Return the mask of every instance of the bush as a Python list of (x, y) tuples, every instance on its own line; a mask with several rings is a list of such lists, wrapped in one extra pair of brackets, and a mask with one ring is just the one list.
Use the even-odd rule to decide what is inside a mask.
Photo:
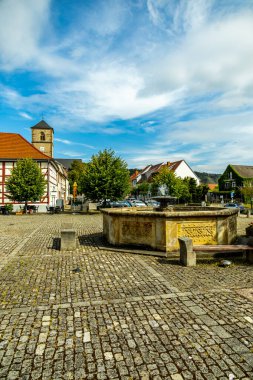
[(11, 212), (13, 211), (13, 205), (9, 203), (8, 202), (5, 206), (6, 211)]

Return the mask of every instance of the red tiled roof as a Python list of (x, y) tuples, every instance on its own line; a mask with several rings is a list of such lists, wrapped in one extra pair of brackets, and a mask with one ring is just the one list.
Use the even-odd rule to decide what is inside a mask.
[(169, 163), (169, 169), (174, 172), (179, 166), (183, 161), (182, 160), (178, 161)]
[(15, 133), (8, 133), (0, 132), (0, 159), (18, 159), (29, 158), (43, 160), (47, 160), (52, 159), (40, 151), (20, 135)]
[(209, 185), (208, 183), (208, 187), (210, 190), (214, 190), (217, 186), (218, 188), (218, 184), (216, 184), (210, 183)]
[(136, 172), (134, 173), (130, 176), (130, 180), (133, 180), (138, 176), (139, 172), (138, 171), (134, 171)]

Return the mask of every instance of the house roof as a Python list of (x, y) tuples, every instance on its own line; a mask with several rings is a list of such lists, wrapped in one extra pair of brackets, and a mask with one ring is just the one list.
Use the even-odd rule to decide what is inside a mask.
[(33, 129), (48, 129), (53, 130), (54, 133), (54, 129), (50, 126), (43, 120), (40, 121), (40, 122), (30, 128)]
[(159, 172), (160, 170), (163, 166), (167, 166), (170, 170), (175, 171), (176, 169), (182, 161), (177, 161), (179, 162), (170, 163), (172, 162), (164, 162), (154, 165), (149, 165), (147, 166), (139, 173), (141, 176), (142, 177), (140, 182), (145, 181), (149, 181), (151, 180), (153, 175)]
[(208, 184), (207, 185), (209, 189), (209, 190), (213, 190), (219, 185), (214, 183), (210, 183)]
[[(141, 174), (141, 178), (140, 182), (145, 181), (151, 181), (154, 174), (158, 173), (163, 167), (167, 167), (170, 171), (175, 172), (180, 165), (184, 162), (189, 167), (190, 171), (191, 169), (187, 163), (183, 160), (178, 160), (180, 161), (170, 162), (164, 162), (154, 165), (150, 165), (145, 167), (139, 174), (140, 176)], [(192, 171), (192, 172), (196, 178), (198, 178), (196, 174)]]
[(183, 161), (184, 160), (179, 160), (179, 161), (168, 163), (168, 166), (170, 170), (174, 172), (179, 166)]
[(19, 134), (14, 133), (10, 133), (0, 132), (0, 159), (9, 159), (13, 160), (26, 158), (30, 158), (40, 160), (47, 160), (52, 159), (40, 151), (36, 148)]
[(174, 172), (178, 167), (182, 161), (181, 159), (181, 161), (171, 162), (164, 162), (154, 165), (151, 166), (147, 172), (147, 176), (148, 178), (152, 175), (159, 172), (162, 167), (168, 167), (168, 169)]
[(239, 175), (240, 177), (245, 178), (253, 178), (253, 166), (236, 165), (230, 165)]
[(82, 159), (69, 159), (55, 158), (55, 161), (59, 162), (62, 166), (68, 170), (70, 169), (73, 162), (76, 161), (82, 162)]
[(136, 170), (130, 177), (130, 179), (132, 182), (135, 178), (136, 180), (136, 178), (139, 174), (140, 173)]

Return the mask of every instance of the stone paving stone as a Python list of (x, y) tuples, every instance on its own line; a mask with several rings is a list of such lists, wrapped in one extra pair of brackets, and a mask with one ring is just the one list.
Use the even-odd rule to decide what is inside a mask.
[[(183, 268), (176, 261), (109, 251), (99, 249), (102, 229), (101, 215), (64, 215), (9, 216), (7, 225), (5, 216), (0, 216), (1, 237), (2, 249), (0, 253), (0, 379), (127, 379), (167, 379), (171, 380), (200, 379), (228, 379), (230, 373), (234, 374), (236, 379), (251, 379), (253, 371), (253, 352), (252, 301), (235, 292), (239, 289), (253, 288), (253, 267), (241, 262), (224, 270), (213, 263), (199, 263), (195, 268)], [(73, 252), (60, 252), (56, 243), (60, 235), (61, 222), (72, 222), (78, 234), (77, 250)], [(78, 273), (72, 272), (77, 266), (82, 270)]]

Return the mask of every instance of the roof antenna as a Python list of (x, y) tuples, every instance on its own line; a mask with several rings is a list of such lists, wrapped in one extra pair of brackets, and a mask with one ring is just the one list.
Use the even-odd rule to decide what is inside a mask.
[(44, 119), (44, 114), (42, 112), (41, 117), (43, 121)]

